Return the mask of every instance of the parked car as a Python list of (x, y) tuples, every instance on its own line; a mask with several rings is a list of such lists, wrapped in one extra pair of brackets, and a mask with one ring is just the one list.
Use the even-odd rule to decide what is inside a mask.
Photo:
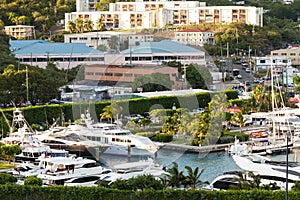
[(250, 73), (250, 68), (246, 68), (245, 71), (248, 73)]

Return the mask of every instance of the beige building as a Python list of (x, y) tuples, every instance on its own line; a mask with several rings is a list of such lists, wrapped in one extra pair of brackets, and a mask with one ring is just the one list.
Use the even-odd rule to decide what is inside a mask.
[(205, 44), (215, 44), (214, 35), (214, 33), (213, 32), (198, 30), (200, 29), (185, 29), (187, 30), (183, 30), (175, 32), (174, 33), (174, 40), (179, 43), (187, 45), (202, 46)]
[(64, 43), (84, 43), (88, 46), (91, 47), (96, 48), (100, 45), (105, 45), (109, 50), (109, 46), (108, 43), (112, 36), (118, 37), (119, 49), (117, 50), (123, 50), (134, 46), (138, 46), (141, 42), (152, 42), (153, 40), (153, 35), (151, 34), (135, 34), (135, 32), (126, 32), (106, 31), (102, 31), (100, 32), (94, 32), (80, 33), (68, 34), (64, 34)]
[(292, 65), (294, 67), (300, 68), (300, 46), (291, 46), (285, 49), (282, 49), (271, 51), (271, 56), (275, 56), (284, 57), (287, 59), (291, 59)]
[(215, 23), (223, 23), (223, 24), (235, 22), (239, 22), (257, 26), (263, 26), (263, 7), (237, 6), (206, 6), (206, 2), (192, 1), (186, 1), (150, 0), (137, 0), (133, 2), (124, 2), (110, 3), (109, 6), (108, 11), (94, 11), (91, 7), (95, 2), (95, 0), (90, 1), (84, 0), (77, 0), (76, 3), (77, 10), (74, 12), (65, 14), (65, 26), (67, 31), (68, 21), (74, 21), (78, 18), (89, 19), (94, 22), (94, 29), (96, 29), (96, 22), (100, 19), (107, 29), (132, 29), (155, 28), (162, 28), (168, 25), (179, 26), (192, 24)]
[(5, 32), (6, 34), (16, 38), (19, 39), (30, 39), (35, 38), (35, 31), (34, 26), (20, 25), (13, 25), (11, 26), (5, 26)]
[(136, 77), (141, 76), (150, 75), (156, 73), (167, 74), (173, 82), (173, 89), (179, 89), (183, 87), (184, 82), (179, 80), (179, 75), (177, 67), (162, 66), (150, 65), (104, 65), (97, 64), (93, 65), (89, 65), (85, 66), (85, 81), (94, 81), (102, 83), (117, 85), (130, 84), (133, 82)]

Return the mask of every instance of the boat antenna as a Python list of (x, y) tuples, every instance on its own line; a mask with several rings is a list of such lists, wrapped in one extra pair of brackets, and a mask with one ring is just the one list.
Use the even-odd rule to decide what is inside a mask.
[(6, 123), (8, 125), (10, 132), (12, 129), (12, 128), (9, 122), (9, 121), (1, 108), (0, 109), (2, 114), (4, 118)]

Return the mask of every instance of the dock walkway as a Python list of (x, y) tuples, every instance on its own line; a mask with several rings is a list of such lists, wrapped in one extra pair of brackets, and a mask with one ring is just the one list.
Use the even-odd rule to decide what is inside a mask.
[(170, 150), (179, 151), (183, 151), (189, 153), (201, 153), (216, 152), (225, 151), (229, 146), (233, 144), (234, 143), (226, 144), (220, 144), (205, 146), (194, 146), (182, 144), (174, 144), (166, 143), (162, 148)]

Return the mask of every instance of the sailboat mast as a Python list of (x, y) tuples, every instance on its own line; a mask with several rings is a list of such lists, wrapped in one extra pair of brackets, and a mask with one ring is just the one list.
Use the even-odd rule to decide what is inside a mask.
[(275, 141), (276, 137), (276, 130), (274, 116), (275, 118), (275, 103), (274, 84), (273, 69), (273, 57), (271, 57), (270, 62), (271, 60), (270, 66), (271, 82), (271, 95), (272, 111), (272, 123), (273, 131), (272, 129), (273, 133), (273, 142)]
[(29, 102), (29, 93), (28, 78), (28, 69), (26, 65), (26, 103), (28, 106)]

